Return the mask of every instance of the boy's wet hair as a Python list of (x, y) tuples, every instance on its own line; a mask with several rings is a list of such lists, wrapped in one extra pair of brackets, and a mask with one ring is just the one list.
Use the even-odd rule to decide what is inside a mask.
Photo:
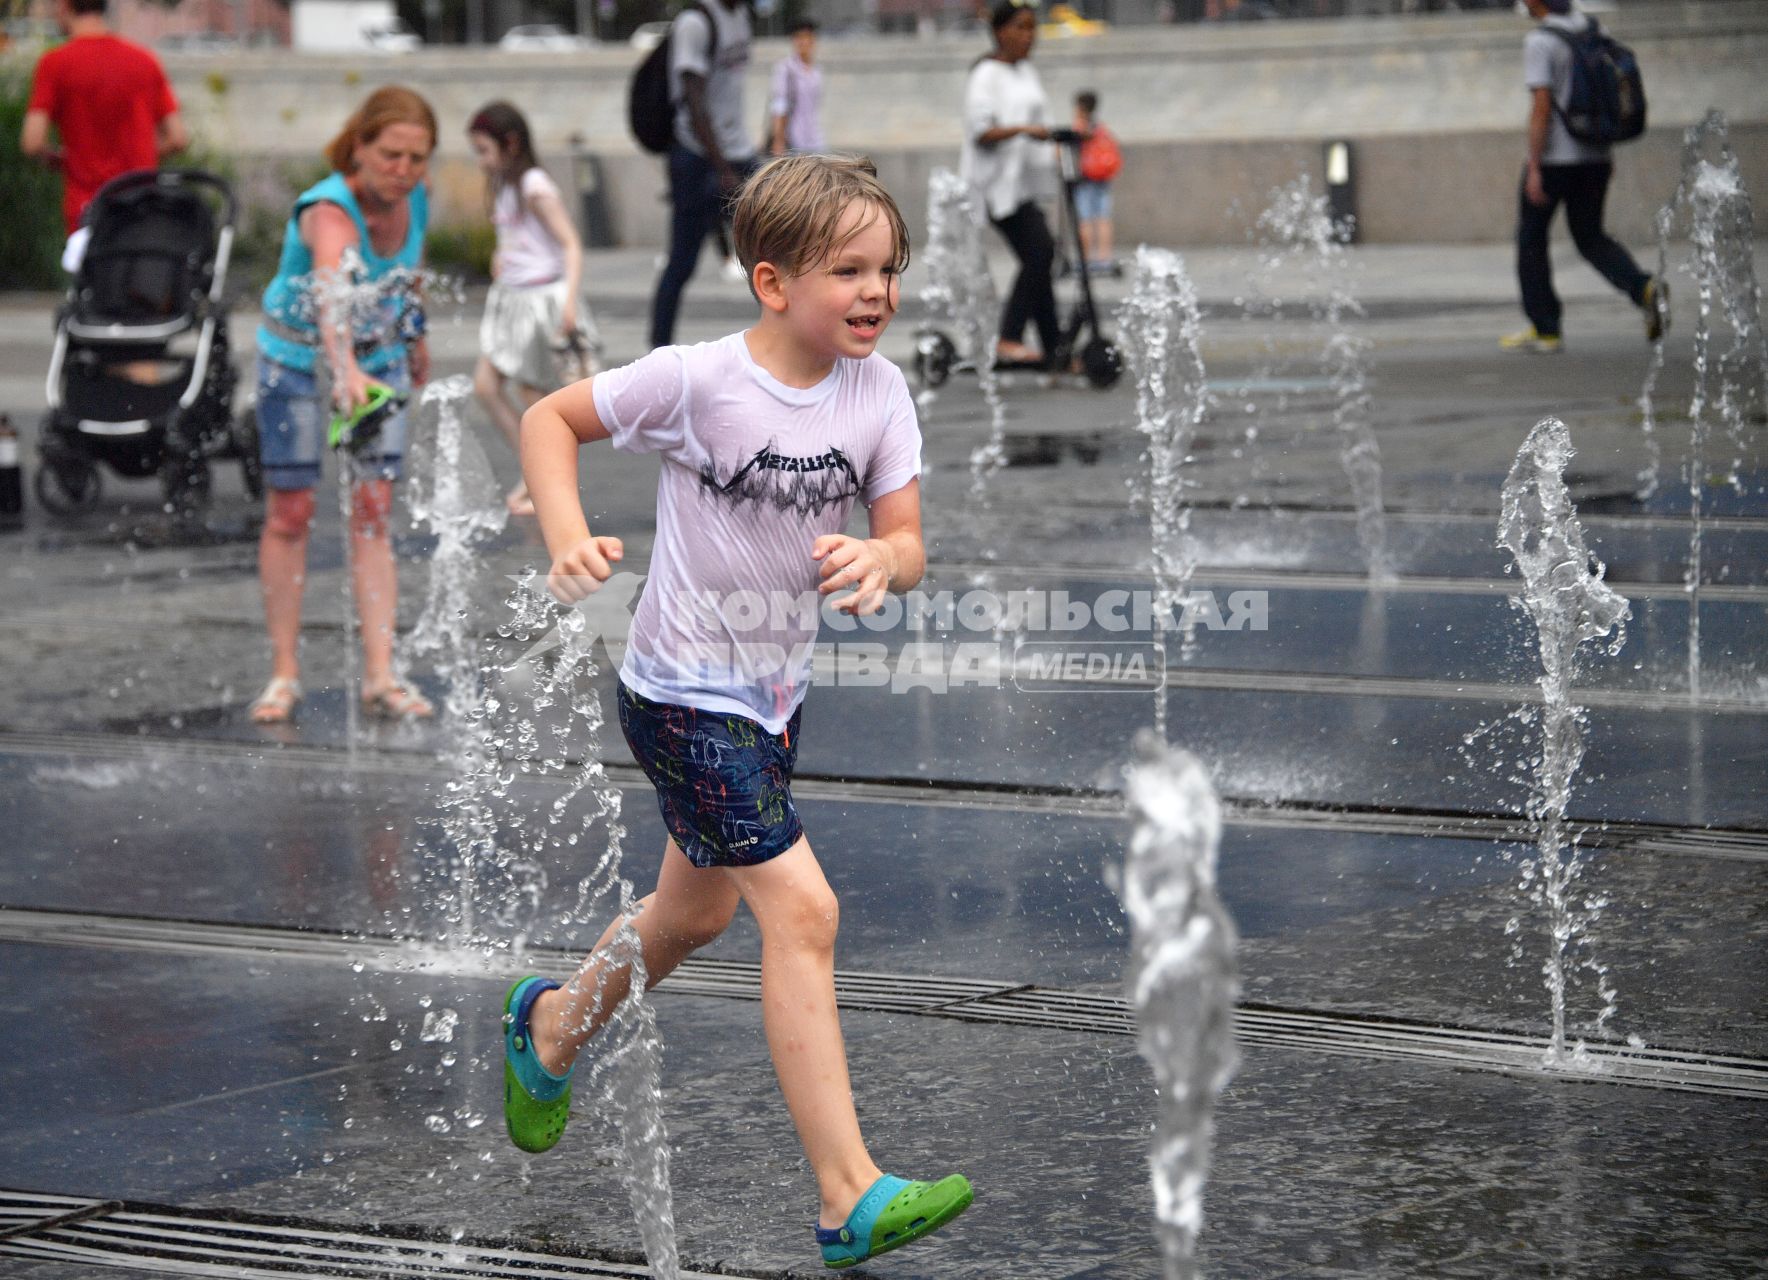
[(732, 225), (733, 247), (751, 281), (756, 264), (770, 262), (786, 279), (803, 274), (836, 254), (858, 229), (843, 238), (842, 219), (853, 201), (861, 201), (885, 220), (892, 237), (891, 267), (900, 275), (909, 263), (911, 241), (899, 207), (877, 177), (875, 165), (864, 157), (797, 154), (772, 160), (746, 182), (736, 200)]

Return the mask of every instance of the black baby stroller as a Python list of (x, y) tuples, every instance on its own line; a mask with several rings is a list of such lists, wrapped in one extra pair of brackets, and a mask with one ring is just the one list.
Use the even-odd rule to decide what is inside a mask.
[(90, 509), (100, 497), (99, 462), (128, 478), (159, 476), (167, 509), (186, 518), (200, 512), (209, 498), (211, 458), (239, 457), (250, 495), (261, 496), (261, 478), (255, 423), (248, 415), (235, 425), (231, 413), (237, 374), (231, 364), (224, 291), (238, 205), (226, 181), (200, 171), (141, 171), (114, 178), (94, 197), (86, 217), (90, 239), (59, 317), (47, 383), (48, 412), (43, 419), (35, 493), (45, 508), (63, 516)]
[[(1079, 151), (1086, 135), (1070, 129), (1051, 129), (1050, 138), (1057, 146), (1064, 228), (1057, 235), (1072, 237), (1078, 293), (1067, 316), (1061, 320), (1057, 349), (1037, 365), (997, 362), (996, 370), (1027, 369), (1038, 371), (1065, 371), (1078, 361), (1080, 371), (1092, 386), (1105, 390), (1115, 384), (1124, 369), (1121, 352), (1105, 333), (1096, 307), (1075, 209), (1075, 190), (1080, 180)], [(953, 371), (976, 372), (975, 359), (962, 359), (954, 339), (941, 330), (927, 326), (918, 332), (914, 367), (921, 386), (931, 389), (943, 385)]]

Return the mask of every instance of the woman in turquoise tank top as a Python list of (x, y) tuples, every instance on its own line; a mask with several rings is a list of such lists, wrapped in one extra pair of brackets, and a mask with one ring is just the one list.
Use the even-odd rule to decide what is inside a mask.
[[(300, 698), (298, 641), (306, 555), (327, 419), (320, 374), (329, 372), (332, 403), (341, 410), (361, 406), (377, 382), (401, 391), (426, 380), (430, 369), (417, 284), (428, 214), (426, 168), (438, 137), (434, 113), (424, 98), (410, 90), (392, 85), (370, 94), (325, 151), (334, 173), (298, 197), (285, 236), (278, 273), (264, 293), (264, 322), (258, 330), (258, 414), (268, 502), (259, 550), (260, 575), (272, 655), (272, 677), (250, 709), (257, 723), (286, 722)], [(391, 718), (427, 717), (434, 711), (421, 695), (400, 685), (391, 668), (397, 574), (388, 532), (393, 482), (400, 474), (406, 424), (403, 411), (383, 420), (374, 453), (340, 456), (340, 465), (355, 467), (350, 526), (355, 596), (363, 642), (362, 699), (368, 712)]]

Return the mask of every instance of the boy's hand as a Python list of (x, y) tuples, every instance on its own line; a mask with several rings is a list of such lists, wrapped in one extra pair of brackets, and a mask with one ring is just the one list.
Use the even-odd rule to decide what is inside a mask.
[(547, 578), (547, 586), (554, 598), (563, 604), (574, 604), (596, 591), (612, 574), (612, 564), (623, 559), (623, 547), (620, 539), (608, 536), (590, 536), (575, 544), (555, 558)]
[(882, 606), (892, 573), (889, 561), (895, 557), (881, 540), (860, 540), (841, 534), (819, 536), (813, 545), (812, 558), (821, 562), (819, 594), (830, 595), (841, 590), (849, 590), (849, 594), (832, 600), (831, 604), (838, 610), (859, 616), (874, 613)]

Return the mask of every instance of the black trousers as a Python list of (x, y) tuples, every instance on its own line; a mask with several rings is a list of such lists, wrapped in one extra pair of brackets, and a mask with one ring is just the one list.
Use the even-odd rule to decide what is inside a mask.
[(1042, 211), (1035, 202), (1027, 201), (1006, 218), (991, 219), (1019, 260), (1020, 269), (1003, 309), (999, 338), (1011, 342), (1022, 342), (1028, 320), (1037, 330), (1042, 351), (1046, 359), (1054, 357), (1060, 344), (1060, 333), (1053, 287), (1052, 272), (1055, 250), (1054, 240)]
[(1540, 206), (1530, 202), (1524, 189), (1519, 191), (1516, 260), (1523, 310), (1538, 334), (1560, 335), (1562, 305), (1553, 287), (1549, 253), (1550, 225), (1560, 203), (1565, 205), (1569, 229), (1578, 252), (1606, 279), (1636, 304), (1641, 304), (1648, 279), (1625, 248), (1607, 234), (1603, 227), (1603, 208), (1613, 168), (1608, 162), (1542, 166), (1542, 183), (1548, 201)]
[[(654, 292), (650, 341), (653, 348), (671, 344), (682, 292), (695, 271), (702, 244), (714, 231), (721, 231), (730, 201), (720, 190), (715, 169), (710, 161), (675, 142), (668, 155), (672, 215), (669, 257)], [(741, 178), (746, 179), (760, 165), (757, 158), (731, 162)]]

